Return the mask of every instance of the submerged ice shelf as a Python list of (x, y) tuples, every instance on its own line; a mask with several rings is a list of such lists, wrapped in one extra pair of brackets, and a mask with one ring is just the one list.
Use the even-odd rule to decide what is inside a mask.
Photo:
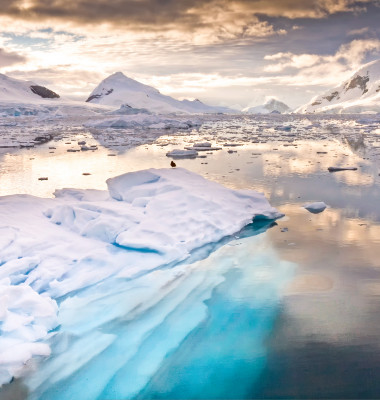
[[(123, 314), (132, 319), (137, 314), (153, 323), (160, 313), (148, 318), (152, 299), (162, 298), (162, 307), (166, 308), (165, 316), (177, 302), (185, 301), (187, 295), (199, 291), (199, 300), (209, 298), (211, 289), (221, 282), (221, 276), (213, 277), (209, 283), (193, 275), (188, 294), (184, 289), (173, 303), (168, 299), (179, 281), (185, 278), (191, 269), (174, 270), (173, 276), (164, 272), (160, 267), (187, 259), (193, 250), (222, 239), (237, 232), (256, 218), (271, 220), (280, 217), (280, 213), (269, 205), (263, 194), (252, 191), (231, 190), (191, 172), (180, 169), (153, 169), (125, 174), (107, 181), (108, 191), (69, 189), (56, 190), (56, 199), (45, 199), (24, 195), (0, 197), (0, 280), (2, 299), (0, 313), (0, 384), (8, 383), (13, 377), (23, 376), (33, 356), (45, 356), (50, 354), (49, 344), (63, 335), (67, 338), (59, 343), (61, 347), (85, 333), (91, 336), (92, 329), (101, 326), (103, 322), (114, 322)], [(71, 364), (79, 366), (113, 343), (117, 346), (117, 338), (112, 334), (100, 334), (93, 340), (93, 347), (83, 335), (83, 343), (75, 341), (78, 351)], [(63, 379), (71, 374), (60, 366), (55, 379)], [(132, 341), (140, 339), (148, 325), (143, 323)], [(149, 291), (137, 291), (142, 287), (149, 287), (153, 280), (156, 297)], [(109, 303), (108, 298), (117, 299), (121, 292), (124, 300)], [(86, 323), (82, 323), (81, 309), (85, 310)], [(196, 309), (195, 314), (202, 318), (203, 313)], [(202, 300), (197, 307), (204, 308)]]
[[(256, 234), (263, 232), (271, 223), (256, 223), (239, 232), (239, 238), (230, 240), (206, 258), (190, 264), (186, 263), (178, 264), (174, 267), (155, 270), (127, 282), (121, 282), (111, 278), (96, 288), (87, 288), (61, 303), (59, 317), (60, 329), (51, 340), (52, 356), (27, 381), (32, 399), (44, 400), (51, 399), (60, 400), (78, 398), (85, 400), (141, 397), (186, 398), (220, 398), (228, 394), (248, 399), (251, 387), (255, 382), (265, 364), (265, 339), (271, 330), (283, 289), (293, 275), (294, 267), (291, 263), (281, 260), (265, 241), (265, 236)], [(235, 384), (236, 371), (240, 371), (242, 362), (250, 365), (245, 369), (239, 385)]]

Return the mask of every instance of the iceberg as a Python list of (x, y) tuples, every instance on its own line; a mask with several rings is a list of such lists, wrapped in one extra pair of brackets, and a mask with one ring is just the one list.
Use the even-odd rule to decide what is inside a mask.
[(196, 158), (198, 154), (199, 153), (195, 150), (188, 150), (174, 149), (169, 152), (166, 153), (167, 158), (168, 157), (177, 158)]
[[(221, 398), (220, 392), (236, 394), (251, 388), (265, 364), (265, 340), (269, 333), (278, 310), (283, 289), (292, 277), (295, 265), (280, 259), (275, 251), (266, 245), (266, 237), (260, 234), (272, 225), (273, 221), (257, 221), (212, 249), (212, 253), (202, 257), (203, 251), (195, 251), (193, 259), (173, 266), (154, 270), (130, 280), (110, 279), (101, 283), (96, 287), (90, 287), (61, 301), (59, 317), (60, 330), (49, 342), (52, 348), (52, 354), (36, 371), (24, 380), (32, 394), (30, 400), (54, 399), (59, 400), (77, 398), (84, 400), (126, 398), (153, 398), (152, 392), (171, 391), (171, 385), (177, 384), (172, 393), (164, 398), (203, 398)], [(251, 368), (247, 369), (249, 375), (236, 387), (234, 378), (241, 367), (241, 362), (249, 359)], [(218, 384), (219, 374), (230, 380), (231, 387)], [(148, 385), (154, 385), (145, 394), (144, 389)], [(200, 374), (209, 378), (199, 380)]]
[[(108, 190), (56, 189), (54, 200), (25, 195), (0, 196), (0, 285), (1, 289), (0, 326), (0, 385), (24, 374), (32, 357), (49, 356), (51, 342), (57, 334), (57, 326), (68, 326), (67, 332), (74, 336), (80, 334), (78, 329), (90, 332), (96, 326), (129, 309), (143, 318), (145, 312), (149, 313), (150, 296), (144, 300), (144, 294), (136, 295), (136, 287), (148, 287), (153, 279), (156, 283), (157, 297), (169, 292), (189, 273), (185, 267), (170, 276), (169, 281), (161, 268), (189, 259), (196, 250), (234, 234), (257, 218), (271, 221), (283, 215), (271, 206), (263, 194), (248, 190), (231, 190), (182, 168), (170, 169), (152, 169), (124, 174), (107, 180)], [(116, 340), (113, 335), (98, 336), (99, 348), (89, 346), (89, 353), (95, 353)], [(121, 292), (123, 301), (108, 309), (101, 296), (118, 298)], [(88, 323), (75, 325), (75, 320), (83, 318), (78, 310), (85, 306)], [(85, 289), (89, 295), (81, 297), (76, 295)], [(174, 303), (163, 302), (162, 307), (174, 307)], [(204, 299), (209, 297), (208, 285), (204, 289)], [(95, 306), (92, 299), (99, 299)], [(82, 364), (79, 356), (76, 363)], [(198, 287), (195, 280), (193, 290)]]
[(144, 127), (150, 129), (174, 129), (187, 130), (193, 127), (200, 126), (198, 121), (193, 122), (187, 119), (185, 120), (175, 119), (164, 116), (144, 114), (122, 115), (115, 116), (111, 118), (107, 118), (101, 121), (89, 121), (84, 124), (85, 127), (94, 128), (110, 128), (121, 129), (140, 128)]
[(327, 205), (323, 202), (315, 202), (313, 203), (305, 204), (303, 207), (310, 212), (316, 214), (322, 212), (326, 209)]

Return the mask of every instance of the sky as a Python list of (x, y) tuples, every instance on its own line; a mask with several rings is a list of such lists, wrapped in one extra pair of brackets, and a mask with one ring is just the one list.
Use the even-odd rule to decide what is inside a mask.
[(0, 0), (0, 72), (15, 78), (29, 80), (48, 87), (65, 97), (84, 101), (96, 86), (110, 74), (119, 71), (136, 80), (155, 87), (165, 94), (178, 98), (197, 98), (206, 103), (241, 108), (262, 104), (272, 96), (295, 108), (306, 103), (315, 96), (338, 85), (353, 74), (363, 64), (380, 58), (380, 0), (171, 0)]

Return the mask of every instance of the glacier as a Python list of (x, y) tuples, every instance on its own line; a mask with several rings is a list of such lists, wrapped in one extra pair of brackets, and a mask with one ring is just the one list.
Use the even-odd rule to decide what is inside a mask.
[(334, 88), (321, 95), (315, 97), (308, 103), (296, 109), (294, 113), (327, 113), (350, 114), (376, 114), (380, 112), (380, 60), (376, 60), (364, 65), (355, 72), (349, 79), (344, 81)]
[[(118, 355), (118, 343), (124, 339), (112, 333), (102, 333), (103, 324), (117, 324), (120, 317), (137, 324), (133, 330), (126, 332), (132, 350), (162, 318), (176, 308), (176, 304), (197, 293), (194, 309), (186, 309), (188, 325), (178, 326), (177, 341), (181, 340), (205, 315), (205, 306), (203, 302), (224, 278), (218, 274), (191, 274), (192, 268), (182, 263), (191, 261), (197, 251), (204, 255), (215, 249), (212, 245), (238, 232), (253, 221), (263, 221), (264, 226), (282, 215), (268, 203), (263, 194), (248, 190), (231, 190), (182, 168), (170, 169), (152, 169), (124, 174), (107, 181), (108, 190), (57, 189), (54, 199), (33, 197), (28, 195), (0, 196), (0, 285), (1, 289), (0, 330), (0, 384), (4, 384), (33, 370), (40, 359), (49, 356), (52, 348), (62, 352), (62, 357), (52, 357), (52, 362), (59, 363), (48, 368), (57, 371), (52, 379), (63, 380), (69, 376), (76, 364), (78, 369), (111, 345)], [(71, 354), (70, 367), (60, 364), (60, 359), (68, 360), (66, 354)], [(44, 383), (31, 379), (30, 387), (43, 387)], [(134, 354), (122, 353), (119, 362), (123, 363)], [(162, 312), (150, 313), (159, 301)], [(177, 285), (184, 280), (188, 282), (185, 286)], [(163, 355), (157, 354), (157, 364)], [(180, 263), (179, 268), (169, 268)]]

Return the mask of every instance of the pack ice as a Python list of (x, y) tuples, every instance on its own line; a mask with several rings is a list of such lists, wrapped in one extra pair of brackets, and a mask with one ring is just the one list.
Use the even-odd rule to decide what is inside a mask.
[[(133, 290), (132, 280), (162, 266), (186, 259), (194, 249), (219, 241), (224, 237), (236, 233), (255, 218), (276, 219), (282, 215), (268, 203), (263, 194), (248, 190), (242, 191), (228, 189), (184, 169), (152, 169), (124, 174), (107, 181), (108, 190), (102, 191), (94, 190), (66, 189), (56, 190), (54, 199), (46, 199), (25, 195), (0, 196), (0, 386), (15, 377), (21, 376), (30, 365), (33, 358), (49, 356), (50, 350), (48, 343), (58, 330), (60, 307), (85, 288), (95, 289), (111, 278)], [(101, 313), (97, 313), (94, 318), (102, 318)]]

